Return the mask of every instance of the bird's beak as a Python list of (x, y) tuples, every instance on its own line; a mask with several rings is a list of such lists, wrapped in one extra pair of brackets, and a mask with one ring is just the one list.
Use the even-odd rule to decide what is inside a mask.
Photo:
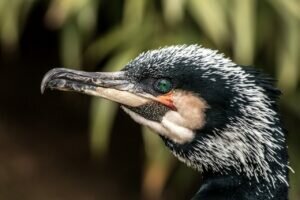
[(75, 70), (60, 68), (55, 68), (46, 73), (41, 84), (41, 92), (43, 93), (46, 88), (54, 89), (64, 91), (73, 91), (77, 92), (105, 98), (121, 104), (133, 107), (141, 106), (150, 100), (134, 92), (134, 85), (128, 81), (126, 76), (126, 72), (122, 71), (118, 72), (86, 72)]

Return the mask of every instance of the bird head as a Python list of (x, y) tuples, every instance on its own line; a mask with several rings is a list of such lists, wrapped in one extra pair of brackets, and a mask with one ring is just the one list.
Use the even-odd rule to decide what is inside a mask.
[[(261, 176), (267, 181), (284, 180), (283, 166), (277, 151), (282, 148), (286, 139), (280, 126), (280, 120), (276, 110), (276, 98), (279, 94), (278, 90), (274, 89), (269, 79), (254, 70), (241, 67), (217, 52), (195, 45), (183, 46), (172, 46), (146, 52), (141, 54), (129, 63), (119, 72), (86, 72), (60, 68), (55, 68), (46, 74), (41, 85), (42, 92), (47, 88), (66, 91), (73, 91), (101, 97), (120, 103), (122, 108), (137, 122), (152, 129), (160, 135), (171, 150), (180, 160), (200, 171), (204, 170), (226, 174), (233, 169), (238, 173), (245, 174), (250, 178)], [(273, 175), (273, 163), (277, 164), (275, 168), (278, 172)]]

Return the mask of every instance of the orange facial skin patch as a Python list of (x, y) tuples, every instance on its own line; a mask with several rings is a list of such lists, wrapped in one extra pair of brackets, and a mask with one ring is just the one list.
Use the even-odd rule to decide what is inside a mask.
[(172, 91), (166, 94), (162, 95), (161, 95), (157, 97), (157, 101), (170, 108), (173, 110), (177, 110), (173, 102), (173, 93)]

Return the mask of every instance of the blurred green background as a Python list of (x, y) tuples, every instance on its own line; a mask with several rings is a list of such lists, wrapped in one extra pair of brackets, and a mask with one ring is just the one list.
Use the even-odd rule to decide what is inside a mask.
[(113, 71), (118, 70), (142, 51), (173, 44), (199, 44), (208, 48), (217, 49), (239, 64), (256, 66), (277, 79), (279, 88), (284, 92), (281, 101), (281, 110), (288, 133), (290, 164), (296, 173), (290, 173), (290, 199), (295, 200), (300, 199), (300, 137), (299, 133), (300, 127), (300, 0), (294, 0), (109, 0), (0, 0), (0, 83), (1, 87), (0, 112), (0, 199), (13, 200), (53, 200), (144, 199), (148, 200), (167, 199), (190, 199), (197, 190), (201, 182), (200, 175), (177, 161), (168, 151), (157, 136), (135, 123), (119, 109), (116, 104), (100, 99), (77, 94), (49, 92), (41, 96), (39, 89), (41, 80), (45, 72), (54, 67), (66, 67), (94, 71)]

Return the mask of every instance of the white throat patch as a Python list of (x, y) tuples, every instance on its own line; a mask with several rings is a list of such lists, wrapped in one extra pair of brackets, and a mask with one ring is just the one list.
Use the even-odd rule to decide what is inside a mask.
[[(178, 125), (171, 121), (169, 116), (173, 116), (174, 115), (175, 111), (169, 111), (163, 118), (161, 123), (160, 123), (153, 121), (147, 119), (138, 114), (123, 106), (121, 106), (122, 108), (132, 119), (138, 123), (150, 128), (159, 134), (165, 136), (174, 142), (181, 144), (191, 141), (194, 138), (195, 134), (192, 130), (182, 126)], [(170, 113), (170, 112), (174, 112), (174, 113)]]

